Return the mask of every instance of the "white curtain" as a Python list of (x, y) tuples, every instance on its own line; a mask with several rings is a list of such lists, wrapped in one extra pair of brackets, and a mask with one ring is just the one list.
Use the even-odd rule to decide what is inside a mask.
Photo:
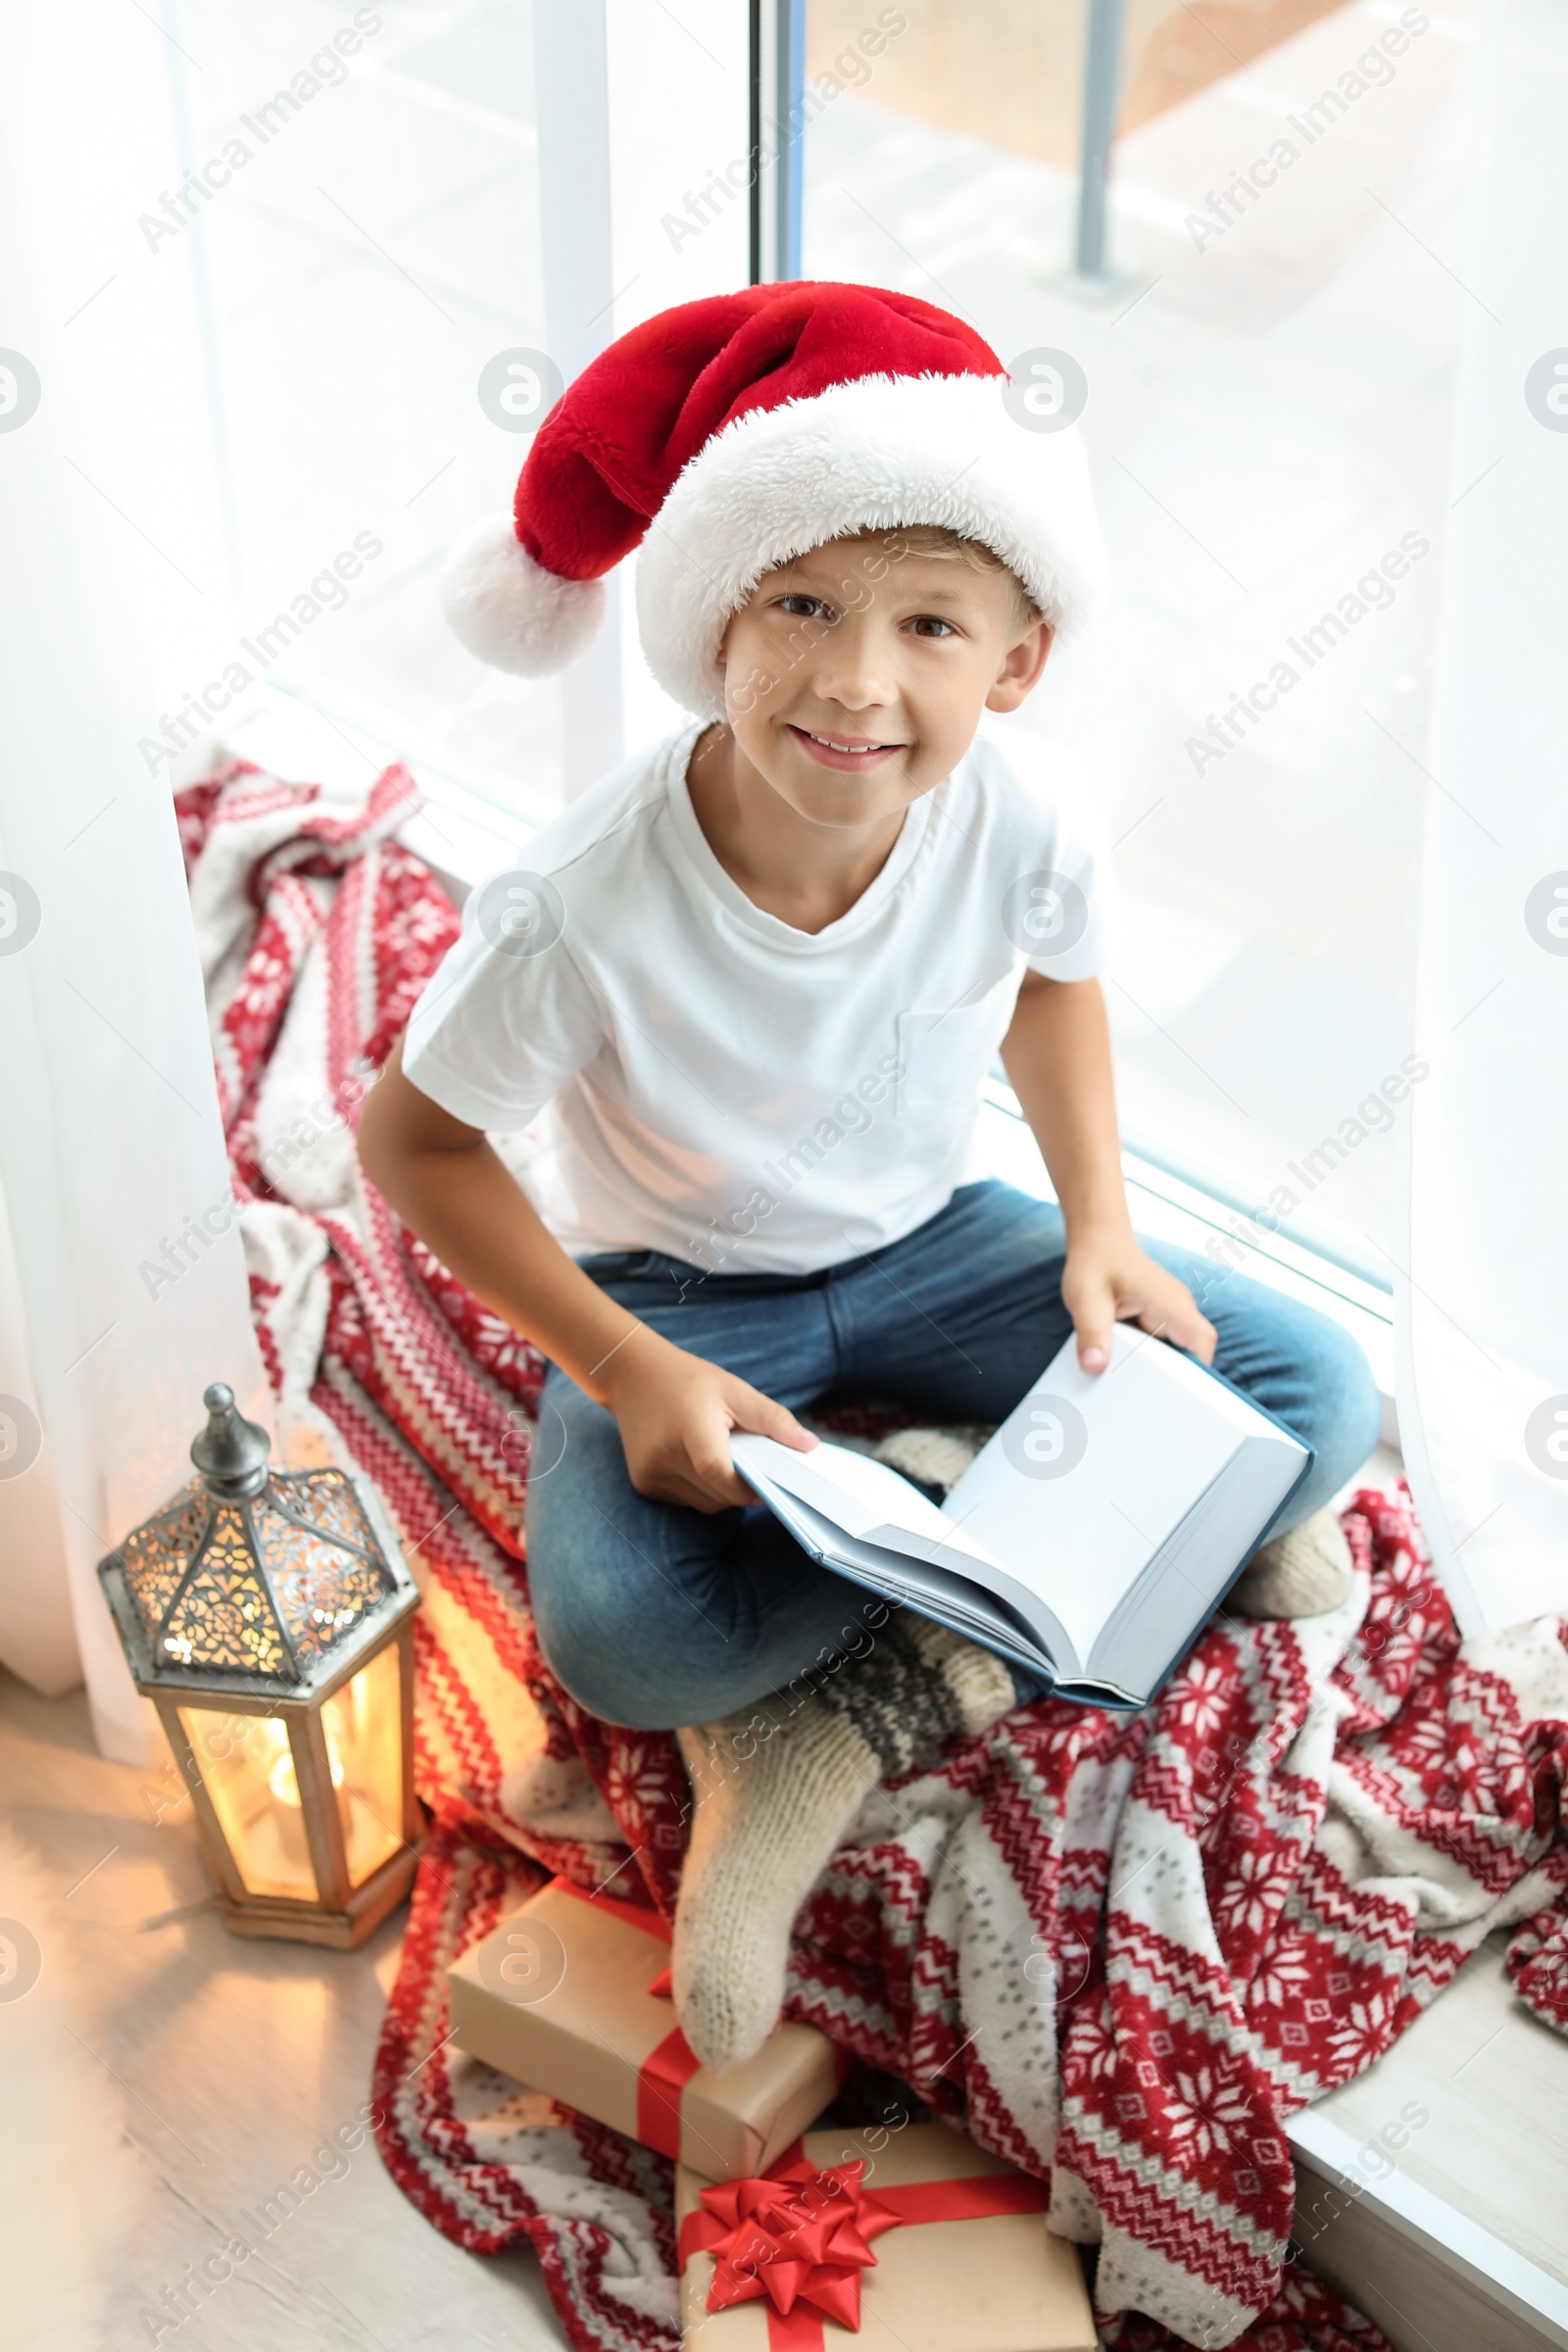
[(228, 606), (220, 489), (202, 343), (195, 240), (179, 254), (150, 251), (136, 215), (176, 182), (180, 146), (165, 29), (149, 13), (78, 0), (0, 0), (0, 1196), (10, 1244), (0, 1237), (0, 1658), (50, 1691), (85, 1676), (100, 1746), (126, 1761), (147, 1754), (148, 1712), (135, 1695), (96, 1583), (96, 1559), (183, 1481), (205, 1383), (222, 1377), (254, 1410), (266, 1396), (232, 1215), (200, 983), (166, 768), (152, 774), (138, 745), (160, 727), (153, 649), (220, 632)]
[[(7, 678), (0, 699), (0, 1659), (48, 1690), (85, 1674), (101, 1745), (118, 1756), (141, 1753), (146, 1728), (98, 1593), (96, 1558), (180, 1483), (205, 1383), (221, 1376), (266, 1413), (216, 1109), (200, 985), (159, 737), (195, 683), (220, 675), (245, 622), (230, 487), (250, 459), (241, 427), (230, 450), (207, 285), (206, 201), (191, 174), (221, 145), (187, 120), (196, 75), (219, 122), (226, 59), (171, 0), (130, 8), (121, 0), (0, 0), (0, 342), (21, 359), (0, 362), (0, 614)], [(573, 361), (649, 310), (746, 278), (747, 19), (722, 0), (704, 0), (678, 24), (630, 0), (541, 0), (545, 165), (573, 201), (555, 207), (551, 333)], [(582, 728), (645, 726), (651, 687), (627, 641), (602, 711), (593, 675), (577, 681)], [(732, 174), (723, 222), (677, 241), (665, 227), (697, 169)], [(649, 80), (671, 81), (671, 41), (680, 45), (673, 98), (650, 111)], [(584, 186), (575, 147), (596, 123), (585, 153), (609, 187)]]
[(1467, 289), (1468, 335), (1456, 424), (1448, 582), (1427, 791), (1413, 1041), (1432, 1073), (1411, 1099), (1407, 1252), (1401, 1268), (1399, 1422), (1414, 1494), (1446, 1584), (1468, 1627), (1501, 1626), (1568, 1606), (1568, 615), (1562, 582), (1568, 531), (1568, 307), (1563, 303), (1568, 233), (1568, 20), (1545, 0), (1490, 0), (1481, 24), (1479, 178), (1471, 252), (1443, 255)]

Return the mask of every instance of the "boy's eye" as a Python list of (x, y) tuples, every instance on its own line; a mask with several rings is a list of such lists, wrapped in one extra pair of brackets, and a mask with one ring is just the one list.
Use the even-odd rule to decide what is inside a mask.
[(906, 624), (916, 633), (933, 637), (946, 637), (956, 633), (953, 623), (937, 615), (919, 615)]
[(778, 609), (793, 617), (830, 616), (830, 609), (823, 599), (812, 597), (802, 592), (788, 592), (777, 600)]

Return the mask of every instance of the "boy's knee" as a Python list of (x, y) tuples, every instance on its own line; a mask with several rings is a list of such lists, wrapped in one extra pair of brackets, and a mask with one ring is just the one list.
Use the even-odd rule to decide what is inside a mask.
[(1357, 1432), (1356, 1465), (1365, 1460), (1379, 1443), (1383, 1433), (1383, 1401), (1370, 1366), (1362, 1350), (1351, 1341), (1355, 1361), (1350, 1383), (1352, 1394), (1352, 1420)]
[(1341, 1478), (1348, 1475), (1366, 1459), (1378, 1442), (1382, 1427), (1382, 1402), (1367, 1357), (1355, 1339), (1332, 1318), (1314, 1312), (1311, 1349), (1308, 1366), (1313, 1394), (1311, 1414), (1316, 1427), (1313, 1441), (1321, 1457), (1333, 1458)]
[(617, 1658), (612, 1642), (604, 1637), (586, 1642), (567, 1640), (564, 1644), (551, 1642), (540, 1628), (541, 1648), (555, 1678), (580, 1706), (599, 1721), (631, 1731), (666, 1731), (673, 1728), (667, 1705), (662, 1705), (635, 1659)]
[(536, 1632), (547, 1666), (572, 1698), (597, 1718), (633, 1730), (667, 1728), (654, 1691), (659, 1678), (651, 1670), (651, 1627), (641, 1622), (641, 1597), (633, 1580), (606, 1578), (595, 1559), (575, 1554), (572, 1546), (544, 1545), (529, 1566), (530, 1596)]

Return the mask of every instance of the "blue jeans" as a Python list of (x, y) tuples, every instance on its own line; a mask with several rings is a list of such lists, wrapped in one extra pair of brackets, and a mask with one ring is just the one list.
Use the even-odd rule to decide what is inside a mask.
[[(527, 1557), (533, 1610), (544, 1654), (566, 1689), (598, 1717), (631, 1728), (667, 1729), (724, 1716), (854, 1646), (886, 1612), (874, 1596), (812, 1562), (762, 1505), (709, 1514), (641, 1497), (631, 1486), (615, 1420), (553, 1366), (545, 1384), (527, 1495)], [(654, 1251), (589, 1257), (584, 1267), (609, 1294), (675, 1345), (721, 1365), (797, 1412), (834, 1392), (888, 1398), (935, 1422), (1000, 1422), (1021, 1398), (1072, 1330), (1058, 1288), (1066, 1251), (1057, 1208), (991, 1180), (962, 1188), (924, 1227), (878, 1250), (808, 1275), (709, 1274)], [(1313, 1513), (1363, 1462), (1379, 1436), (1379, 1400), (1363, 1353), (1339, 1325), (1272, 1290), (1181, 1250), (1149, 1240), (1147, 1251), (1187, 1283), (1217, 1332), (1216, 1367), (1315, 1449), (1315, 1465), (1276, 1520), (1276, 1531)], [(1020, 1698), (1038, 1693), (1016, 1675)]]

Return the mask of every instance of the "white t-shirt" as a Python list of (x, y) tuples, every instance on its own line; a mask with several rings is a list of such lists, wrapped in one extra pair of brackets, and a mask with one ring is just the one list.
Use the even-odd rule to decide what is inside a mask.
[(986, 1075), (1009, 1023), (1025, 964), (1062, 981), (1094, 976), (1102, 961), (1108, 883), (1106, 856), (1077, 800), (1073, 755), (1036, 737), (984, 729), (953, 775), (911, 807), (883, 869), (845, 916), (810, 936), (755, 906), (719, 864), (699, 824), (684, 780), (699, 723), (610, 774), (528, 842), (522, 863), (470, 895), (463, 934), (427, 986), (410, 1023), (403, 1066), (414, 1084), (458, 1118), (494, 1134), (539, 1123), (542, 1148), (526, 1179), (544, 1219), (570, 1253), (650, 1248), (712, 1271), (813, 1272), (903, 1237), (939, 1211), (961, 1181)]

